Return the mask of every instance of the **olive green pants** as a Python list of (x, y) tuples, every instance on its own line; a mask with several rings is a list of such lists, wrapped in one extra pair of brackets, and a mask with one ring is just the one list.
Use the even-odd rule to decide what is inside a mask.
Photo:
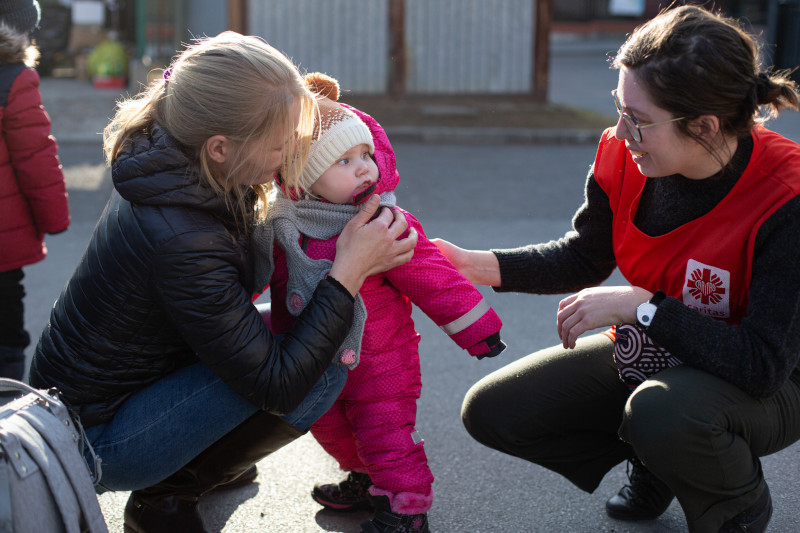
[(754, 503), (765, 488), (759, 457), (779, 451), (800, 439), (800, 381), (797, 370), (776, 395), (764, 400), (755, 399), (733, 385), (704, 372), (683, 365), (660, 372), (631, 392), (620, 380), (613, 358), (613, 344), (607, 336), (599, 334), (580, 339), (575, 349), (567, 351), (560, 346), (545, 349), (518, 360), (484, 377), (467, 392), (462, 409), (462, 419), (469, 433), (482, 444), (542, 466), (560, 474), (584, 491), (593, 492), (610, 469), (635, 454), (676, 493), (692, 532), (716, 532), (723, 523)]

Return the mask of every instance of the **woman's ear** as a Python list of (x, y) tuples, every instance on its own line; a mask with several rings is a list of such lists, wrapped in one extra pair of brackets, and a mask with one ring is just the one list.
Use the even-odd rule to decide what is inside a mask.
[(691, 121), (688, 126), (691, 132), (704, 141), (711, 142), (716, 137), (720, 130), (719, 117), (712, 115), (701, 115), (701, 116)]
[(220, 135), (212, 135), (206, 142), (206, 150), (210, 159), (218, 164), (224, 164), (230, 155), (229, 151), (231, 150), (231, 144), (227, 137)]

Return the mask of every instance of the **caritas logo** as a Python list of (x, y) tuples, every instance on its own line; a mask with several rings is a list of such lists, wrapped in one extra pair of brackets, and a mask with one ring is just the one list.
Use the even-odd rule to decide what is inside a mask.
[(729, 296), (730, 292), (730, 272), (726, 270), (715, 267), (690, 259), (687, 263), (685, 282), (683, 290), (683, 300), (686, 305), (716, 318), (728, 318), (730, 314)]

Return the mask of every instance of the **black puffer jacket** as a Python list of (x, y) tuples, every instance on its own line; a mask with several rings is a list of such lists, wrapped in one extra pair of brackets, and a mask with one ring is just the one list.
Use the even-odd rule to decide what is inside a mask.
[(191, 162), (163, 129), (155, 127), (151, 135), (142, 137), (116, 159), (111, 170), (116, 190), (103, 212), (83, 258), (56, 303), (36, 349), (30, 372), (31, 385), (41, 388), (58, 387), (87, 427), (108, 421), (129, 396), (179, 368), (201, 360), (236, 391), (264, 410), (282, 414), (297, 406), (330, 363), (339, 345), (343, 342), (353, 318), (353, 298), (335, 281), (323, 279), (297, 325), (277, 344), (252, 303), (253, 275), (247, 239), (236, 234), (233, 218), (223, 199), (199, 182)]

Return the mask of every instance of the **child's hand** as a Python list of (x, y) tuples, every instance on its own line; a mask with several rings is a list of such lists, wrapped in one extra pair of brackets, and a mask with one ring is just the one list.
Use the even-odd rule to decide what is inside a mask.
[(503, 352), (507, 345), (501, 340), (499, 333), (495, 333), (478, 343), (472, 346), (468, 349), (468, 353), (474, 356), (479, 360), (488, 357), (494, 357)]

